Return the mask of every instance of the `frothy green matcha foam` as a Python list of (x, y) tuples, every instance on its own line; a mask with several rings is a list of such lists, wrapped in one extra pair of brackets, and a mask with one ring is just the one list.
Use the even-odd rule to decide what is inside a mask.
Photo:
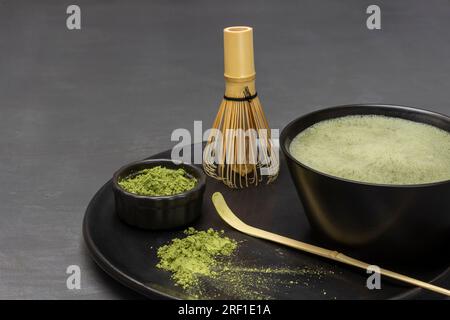
[(408, 184), (419, 184), (450, 180), (450, 133), (433, 126), (397, 118), (373, 115), (363, 115), (361, 116), (348, 116), (322, 121), (300, 132), (293, 140), (290, 146), (290, 152), (300, 162), (318, 171), (335, 176), (351, 180), (370, 183), (403, 185)]

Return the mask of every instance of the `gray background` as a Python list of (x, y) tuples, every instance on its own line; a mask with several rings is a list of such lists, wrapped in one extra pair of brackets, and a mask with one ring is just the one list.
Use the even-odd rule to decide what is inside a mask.
[[(272, 128), (281, 128), (293, 118), (321, 107), (349, 103), (380, 102), (418, 106), (450, 114), (450, 2), (444, 1), (376, 1), (382, 8), (382, 31), (368, 31), (365, 25), (365, 9), (372, 1), (255, 1), (144, 1), (55, 1), (0, 1), (0, 298), (74, 299), (79, 298), (137, 298), (136, 294), (118, 285), (96, 267), (88, 256), (81, 235), (81, 224), (85, 208), (96, 190), (123, 164), (171, 148), (170, 134), (174, 128), (192, 128), (194, 120), (203, 120), (208, 126), (212, 121), (223, 93), (222, 28), (231, 25), (254, 25), (258, 90)], [(82, 31), (67, 31), (65, 22), (67, 6), (73, 3), (80, 5), (82, 12)], [(72, 264), (80, 265), (82, 270), (82, 290), (66, 290), (66, 267)], [(450, 286), (448, 280), (441, 285)]]

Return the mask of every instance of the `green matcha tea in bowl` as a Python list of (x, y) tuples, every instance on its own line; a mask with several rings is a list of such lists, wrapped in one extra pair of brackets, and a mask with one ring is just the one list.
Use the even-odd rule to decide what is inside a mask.
[(151, 230), (164, 230), (185, 227), (191, 223), (200, 216), (206, 181), (203, 171), (197, 166), (169, 159), (150, 159), (132, 163), (121, 168), (113, 175), (113, 187), (116, 211), (120, 219), (128, 225)]
[(408, 261), (435, 254), (439, 249), (448, 250), (450, 241), (450, 127), (450, 118), (444, 115), (415, 108), (387, 105), (348, 105), (319, 110), (296, 119), (283, 130), (280, 141), (294, 183), (312, 227), (323, 238), (354, 249), (364, 257), (376, 257), (390, 261), (397, 260)]
[(304, 164), (321, 172), (345, 179), (370, 183), (401, 185), (430, 183), (450, 180), (450, 133), (433, 126), (404, 119), (379, 115), (352, 115), (322, 121), (300, 132), (292, 141), (289, 150), (296, 159)]

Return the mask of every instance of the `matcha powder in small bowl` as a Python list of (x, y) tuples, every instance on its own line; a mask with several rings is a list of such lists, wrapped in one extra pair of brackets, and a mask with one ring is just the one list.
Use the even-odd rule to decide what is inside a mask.
[(146, 196), (169, 196), (185, 192), (194, 188), (198, 180), (189, 176), (185, 170), (181, 168), (177, 169), (171, 169), (160, 166), (155, 166), (155, 167), (144, 169), (130, 176), (118, 181), (120, 187), (129, 192), (134, 194)]

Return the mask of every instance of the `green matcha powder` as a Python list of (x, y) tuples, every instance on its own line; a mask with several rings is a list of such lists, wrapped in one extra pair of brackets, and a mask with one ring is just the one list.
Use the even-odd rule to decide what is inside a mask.
[(134, 174), (119, 181), (119, 185), (125, 190), (138, 195), (151, 196), (169, 196), (185, 192), (191, 189), (196, 185), (197, 181), (195, 178), (188, 176), (185, 170), (181, 168), (177, 169), (171, 169), (159, 166), (142, 170)]
[[(236, 261), (235, 253), (238, 249), (238, 242), (225, 236), (223, 231), (216, 231), (212, 229), (205, 231), (197, 231), (193, 227), (184, 231), (185, 237), (172, 239), (170, 243), (159, 248), (157, 252), (159, 260), (157, 267), (170, 273), (175, 284), (183, 288), (189, 299), (222, 299), (226, 297), (234, 297), (242, 299), (271, 299), (278, 289), (284, 291), (297, 286), (309, 287), (308, 281), (309, 277), (321, 278), (334, 272), (318, 268), (313, 268), (298, 266), (294, 268), (283, 266), (270, 267), (249, 265), (245, 260)], [(274, 255), (278, 255), (281, 263), (284, 254), (274, 250)]]
[(182, 239), (173, 239), (171, 243), (159, 248), (157, 254), (160, 259), (157, 267), (172, 273), (172, 277), (176, 284), (184, 288), (187, 288), (197, 284), (199, 276), (212, 277), (216, 275), (214, 269), (218, 263), (218, 258), (231, 255), (237, 247), (237, 242), (223, 235), (223, 231), (216, 231), (212, 229), (205, 231), (198, 231), (193, 228), (189, 228), (183, 232), (188, 236)]

